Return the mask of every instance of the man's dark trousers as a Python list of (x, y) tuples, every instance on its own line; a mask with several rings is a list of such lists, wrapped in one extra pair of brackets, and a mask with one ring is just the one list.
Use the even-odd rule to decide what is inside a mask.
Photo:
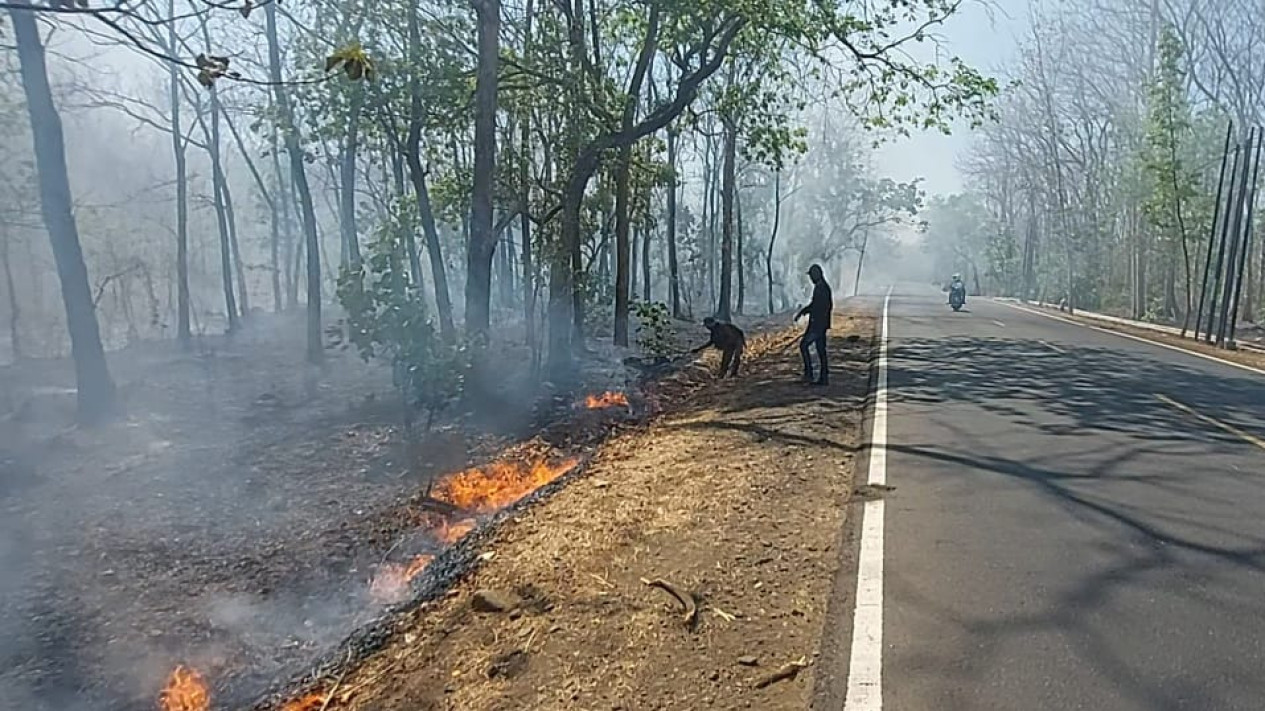
[(804, 366), (804, 381), (814, 381), (813, 367), (809, 351), (810, 347), (815, 346), (820, 366), (820, 376), (817, 382), (827, 383), (829, 373), (827, 357), (827, 329), (810, 324), (801, 339), (800, 350)]

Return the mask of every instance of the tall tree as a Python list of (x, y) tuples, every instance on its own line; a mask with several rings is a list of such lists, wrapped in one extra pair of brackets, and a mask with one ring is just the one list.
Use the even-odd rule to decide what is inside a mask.
[(30, 119), (39, 184), (42, 216), (49, 235), (62, 293), (76, 373), (78, 416), (80, 421), (87, 424), (99, 422), (114, 411), (116, 404), (116, 390), (108, 369), (73, 208), (61, 119), (53, 99), (46, 66), (46, 56), (33, 9), (23, 9), (24, 3), (19, 2), (10, 7), (9, 14), (17, 47), (22, 83)]
[[(175, 167), (177, 256), (176, 261), (177, 291), (177, 338), (184, 348), (189, 348), (191, 343), (190, 299), (188, 263), (188, 179), (186, 145), (181, 118), (181, 86), (179, 70), (175, 62), (167, 62), (169, 84), (171, 129)], [(174, 57), (178, 51), (178, 42), (175, 0), (169, 0), (168, 11), (168, 52)]]
[(471, 0), (476, 13), (478, 63), (476, 73), (474, 125), (474, 159), (470, 219), (470, 236), (467, 251), (466, 310), (466, 330), (473, 341), (482, 342), (486, 340), (490, 323), (490, 301), (492, 261), (497, 241), (494, 220), (493, 196), (496, 174), (496, 124), (498, 80), (500, 19), (500, 0)]
[(290, 183), (298, 197), (306, 256), (307, 310), (307, 361), (320, 364), (324, 357), (322, 338), (320, 244), (315, 213), (305, 167), (304, 154), (295, 123), (288, 87), (282, 80), (280, 42), (277, 25), (275, 3), (268, 2), (264, 4), (269, 60), (269, 71), (282, 139), (290, 164)]

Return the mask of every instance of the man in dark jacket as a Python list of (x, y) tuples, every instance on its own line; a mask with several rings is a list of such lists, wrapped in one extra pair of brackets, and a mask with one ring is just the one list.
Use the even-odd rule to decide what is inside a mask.
[[(833, 301), (831, 288), (824, 278), (822, 268), (817, 264), (812, 264), (807, 273), (814, 285), (811, 303), (798, 312), (795, 318), (796, 322), (806, 314), (810, 319), (800, 343), (800, 350), (804, 366), (803, 379), (805, 383), (814, 383), (818, 385), (827, 385), (829, 377), (827, 354), (827, 333), (830, 327)], [(809, 349), (815, 345), (820, 365), (820, 374), (815, 380)]]
[(703, 325), (709, 330), (710, 338), (708, 342), (692, 350), (691, 353), (698, 353), (709, 347), (714, 347), (723, 352), (718, 377), (724, 379), (727, 375), (734, 378), (738, 375), (741, 359), (745, 345), (745, 335), (741, 329), (732, 324), (720, 322), (710, 316), (703, 320)]

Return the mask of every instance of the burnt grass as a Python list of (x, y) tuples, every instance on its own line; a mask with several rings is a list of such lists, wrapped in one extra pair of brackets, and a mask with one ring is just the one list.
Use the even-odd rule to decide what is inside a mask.
[[(661, 391), (690, 386), (643, 383), (649, 398), (633, 397), (632, 412), (574, 411), (569, 400), (537, 401), (526, 349), (507, 348), (496, 423), (448, 412), (415, 449), (405, 445), (397, 424), (400, 418), (385, 369), (335, 351), (319, 371), (302, 367), (302, 318), (263, 317), (233, 338), (203, 338), (192, 353), (182, 353), (172, 344), (147, 344), (111, 354), (111, 366), (126, 409), (119, 421), (90, 431), (70, 427), (74, 381), (66, 361), (31, 361), (0, 369), (0, 707), (40, 711), (117, 711), (154, 708), (158, 692), (173, 667), (184, 663), (201, 671), (211, 684), (215, 708), (262, 707), (326, 679), (344, 664), (371, 653), (388, 637), (399, 615), (437, 596), (477, 564), (479, 547), (498, 522), (581, 474), (586, 456), (612, 432), (646, 422)], [(526, 442), (537, 450), (580, 456), (580, 464), (562, 478), (494, 516), (453, 546), (446, 547), (414, 582), (410, 600), (394, 608), (372, 603), (366, 592), (374, 570), (385, 560), (422, 550), (414, 536), (427, 508), (423, 493), (434, 477), (497, 458), (506, 448)], [(598, 347), (584, 375), (592, 390), (619, 389), (638, 375)], [(672, 375), (677, 367), (658, 368), (656, 378)], [(681, 340), (702, 342), (701, 328)]]

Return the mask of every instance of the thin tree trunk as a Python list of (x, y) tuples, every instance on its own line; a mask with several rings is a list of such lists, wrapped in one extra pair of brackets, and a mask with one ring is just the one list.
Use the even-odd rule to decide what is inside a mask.
[(735, 195), (735, 202), (734, 206), (736, 226), (736, 265), (737, 287), (737, 302), (736, 313), (741, 315), (744, 310), (745, 300), (744, 235), (742, 215), (742, 204), (741, 195)]
[[(210, 96), (210, 129), (207, 136), (207, 150), (211, 161), (214, 205), (218, 230), (220, 254), (221, 280), (225, 303), (225, 310), (230, 334), (238, 330), (239, 326), (236, 298), (234, 294), (232, 263), (232, 253), (227, 214), (225, 207), (225, 183), (220, 156), (219, 114), (216, 87), (212, 86), (209, 90)], [(199, 117), (199, 122), (205, 130), (206, 123)]]
[[(274, 311), (280, 311), (282, 305), (279, 273), (276, 268), (279, 233), (279, 220), (276, 199), (268, 190), (267, 185), (245, 146), (241, 136), (229, 114), (225, 112), (221, 114), (233, 137), (240, 154), (247, 166), (263, 199), (268, 207), (270, 218), (270, 258), (272, 266), (272, 286), (274, 301)], [(230, 210), (230, 224), (233, 228), (233, 244), (241, 287), (242, 312), (245, 317), (249, 309), (248, 296), (244, 274), (244, 262), (238, 250), (235, 222), (231, 209), (232, 203), (231, 198), (228, 203)]]
[(494, 229), (493, 193), (495, 188), (496, 127), (499, 53), (500, 0), (472, 0), (477, 17), (478, 57), (475, 88), (473, 177), (470, 216), (470, 236), (467, 248), (467, 271), (465, 289), (467, 334), (474, 342), (486, 341), (490, 325), (491, 270), (498, 237)]
[(641, 252), (642, 256), (642, 280), (643, 302), (650, 303), (652, 294), (650, 253), (651, 241), (653, 231), (650, 225), (647, 224), (642, 226), (642, 248)]
[(677, 171), (677, 144), (680, 136), (674, 127), (669, 127), (667, 141), (668, 161), (672, 176), (668, 186), (667, 205), (667, 244), (670, 300), (673, 318), (682, 318), (679, 267), (676, 241), (677, 237), (677, 198), (679, 187)]
[(290, 266), (297, 248), (293, 230), (292, 212), (294, 205), (293, 196), (290, 190), (290, 185), (283, 171), (278, 147), (274, 136), (271, 152), (274, 172), (277, 182), (277, 201), (281, 230), (280, 235), (281, 243), (278, 258), (274, 266), (274, 272), (283, 278), (286, 299), (284, 308), (291, 309), (297, 306), (297, 280)]
[(233, 256), (233, 261), (237, 284), (239, 313), (243, 319), (248, 318), (250, 309), (249, 294), (249, 286), (246, 279), (244, 258), (241, 254), (237, 223), (235, 216), (234, 205), (229, 183), (226, 178), (222, 182), (224, 204), (228, 225), (229, 238)]
[(731, 298), (733, 263), (734, 231), (734, 202), (736, 187), (735, 170), (737, 139), (737, 127), (731, 120), (723, 120), (723, 149), (721, 197), (722, 201), (722, 229), (719, 302), (716, 313), (719, 320), (728, 322), (731, 318)]
[(775, 313), (773, 294), (774, 279), (773, 278), (772, 259), (780, 222), (781, 206), (781, 171), (779, 170), (775, 173), (774, 196), (774, 218), (768, 248), (765, 256), (768, 293), (768, 312), (770, 316)]
[[(182, 347), (186, 349), (191, 347), (190, 300), (188, 263), (188, 184), (185, 143), (181, 121), (180, 83), (179, 70), (175, 63), (168, 63), (173, 152), (175, 167), (177, 223), (176, 227), (177, 249), (176, 269), (177, 283), (177, 338)], [(173, 18), (168, 24), (168, 50), (174, 57), (178, 51), (176, 24)], [(169, 18), (176, 17), (175, 0), (169, 0)]]
[[(524, 111), (520, 119), (520, 150), (518, 172), (520, 193), (519, 198), (522, 209), (520, 225), (523, 300), (527, 344), (534, 348), (536, 343), (535, 313), (536, 309), (536, 281), (533, 255), (530, 191), (531, 133), (531, 111)], [(525, 14), (524, 45), (523, 52), (527, 61), (531, 61), (533, 36), (534, 8), (533, 0), (526, 0)]]
[[(441, 334), (446, 340), (455, 337), (455, 327), (445, 264), (420, 154), (422, 101), (420, 79), (417, 72), (410, 72), (410, 114), (408, 134), (406, 138), (405, 153), (418, 207), (432, 273), (437, 308), (439, 315)], [(420, 10), (417, 0), (411, 3), (408, 21), (409, 41), (409, 54), (415, 62), (419, 61), (420, 45), (420, 28), (417, 16)]]
[(20, 73), (31, 126), (43, 221), (48, 232), (60, 283), (76, 374), (78, 419), (86, 425), (106, 419), (116, 408), (116, 392), (107, 364), (75, 219), (67, 169), (62, 123), (53, 99), (45, 62), (45, 52), (33, 11), (11, 7), (9, 13), (20, 66)]
[(350, 265), (354, 271), (361, 264), (361, 254), (359, 246), (355, 198), (356, 182), (356, 161), (359, 138), (359, 127), (365, 100), (365, 92), (363, 87), (358, 81), (353, 88), (347, 128), (340, 158), (340, 231), (342, 240)]
[(290, 159), (291, 177), (300, 204), (306, 254), (307, 300), (307, 358), (310, 363), (320, 363), (324, 357), (322, 339), (320, 246), (313, 204), (304, 166), (304, 158), (293, 116), (287, 88), (282, 81), (279, 41), (276, 23), (276, 9), (274, 3), (265, 3), (266, 31), (269, 48), (269, 69), (283, 134), (283, 139)]
[[(630, 167), (632, 147), (628, 145), (618, 152), (615, 169), (615, 283), (614, 344), (618, 346), (627, 346), (629, 342), (629, 313), (632, 275), (630, 234)], [(626, 118), (625, 125), (632, 120)]]
[(859, 287), (862, 276), (864, 260), (868, 244), (869, 230), (863, 231), (862, 241), (859, 250), (858, 262), (854, 278), (853, 296), (859, 295)]
[(630, 224), (628, 233), (629, 245), (629, 257), (627, 261), (629, 272), (629, 279), (628, 300), (630, 304), (636, 297), (640, 285), (639, 272), (640, 261), (639, 256), (640, 232), (637, 226)]
[(24, 359), (24, 351), (21, 336), (21, 310), (17, 295), (10, 256), (10, 235), (6, 229), (0, 229), (0, 260), (3, 264), (7, 297), (10, 305), (9, 324), (9, 330), (12, 356), (15, 362)]

